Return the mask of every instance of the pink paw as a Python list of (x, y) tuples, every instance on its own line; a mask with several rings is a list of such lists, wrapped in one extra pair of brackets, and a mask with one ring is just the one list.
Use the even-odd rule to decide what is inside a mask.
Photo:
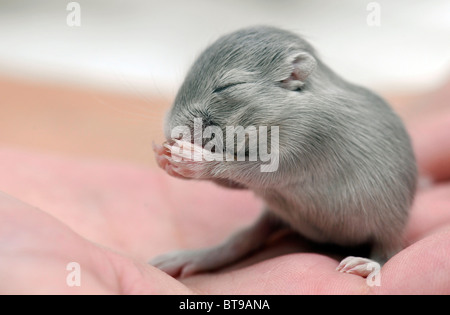
[(340, 265), (335, 269), (340, 272), (358, 275), (362, 277), (368, 277), (372, 273), (381, 269), (379, 263), (367, 258), (349, 256), (341, 261)]
[(203, 154), (204, 149), (187, 142), (185, 142), (178, 140), (165, 141), (162, 145), (153, 144), (153, 147), (158, 165), (170, 175), (179, 178), (190, 179), (197, 178), (197, 179), (205, 177), (206, 171), (205, 163), (204, 159), (197, 161), (194, 158), (195, 154)]

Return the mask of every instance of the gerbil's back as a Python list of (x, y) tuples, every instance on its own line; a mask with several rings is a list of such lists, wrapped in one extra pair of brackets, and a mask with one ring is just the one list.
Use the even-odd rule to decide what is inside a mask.
[(371, 240), (375, 240), (381, 243), (395, 242), (402, 234), (416, 189), (417, 173), (416, 164), (410, 140), (403, 123), (386, 102), (372, 92), (360, 87), (345, 83), (346, 91), (339, 87), (326, 92), (320, 91), (315, 94), (314, 103), (317, 114), (311, 118), (318, 127), (311, 132), (305, 153), (298, 160), (298, 167), (291, 166), (291, 175), (287, 178), (290, 182), (289, 186), (280, 185), (270, 192), (266, 190), (260, 193), (274, 210), (295, 229), (308, 237), (317, 241), (332, 242), (344, 245), (352, 245)]

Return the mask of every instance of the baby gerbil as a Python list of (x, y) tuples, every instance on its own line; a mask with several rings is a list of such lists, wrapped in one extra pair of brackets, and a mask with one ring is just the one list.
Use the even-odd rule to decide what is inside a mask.
[[(369, 242), (373, 244), (371, 258), (381, 263), (401, 249), (403, 232), (416, 188), (416, 163), (409, 137), (400, 119), (383, 99), (367, 89), (348, 82), (339, 76), (321, 61), (313, 47), (306, 41), (294, 33), (273, 27), (259, 26), (242, 29), (219, 38), (200, 55), (188, 73), (167, 116), (165, 127), (168, 142), (164, 146), (155, 146), (158, 164), (170, 174), (177, 177), (212, 180), (224, 186), (252, 189), (265, 203), (265, 210), (254, 225), (236, 234), (219, 246), (203, 250), (173, 252), (156, 258), (150, 263), (174, 276), (185, 276), (198, 272), (220, 268), (239, 259), (262, 246), (269, 235), (280, 228), (288, 226), (305, 237), (317, 242), (351, 246)], [(203, 121), (202, 130), (209, 126), (216, 126), (226, 134), (226, 126), (278, 126), (278, 146), (271, 153), (277, 153), (277, 170), (265, 172), (261, 170), (262, 161), (229, 159), (208, 161), (189, 158), (182, 159), (172, 149), (176, 143), (184, 147), (191, 139), (179, 142), (172, 133), (176, 126), (187, 126), (192, 132), (196, 118)], [(372, 261), (365, 258), (351, 257), (343, 260), (337, 270), (367, 276), (364, 266)], [(234, 145), (221, 148), (217, 145), (213, 154), (234, 152)], [(204, 142), (194, 144), (189, 150), (206, 151)], [(244, 143), (249, 144), (248, 134)]]

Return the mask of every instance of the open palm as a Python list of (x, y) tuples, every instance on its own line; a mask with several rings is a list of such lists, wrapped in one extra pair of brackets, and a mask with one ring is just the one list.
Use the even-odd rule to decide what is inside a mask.
[[(421, 171), (441, 181), (418, 192), (406, 234), (409, 246), (388, 261), (381, 270), (381, 286), (369, 287), (364, 278), (334, 271), (341, 257), (334, 253), (318, 250), (311, 243), (291, 235), (281, 235), (261, 251), (237, 264), (213, 273), (195, 275), (180, 281), (169, 276), (146, 263), (150, 258), (173, 249), (186, 248), (198, 248), (217, 244), (238, 228), (251, 223), (259, 213), (260, 203), (249, 191), (227, 190), (210, 183), (177, 180), (160, 171), (112, 163), (74, 160), (43, 156), (6, 149), (0, 150), (0, 229), (0, 293), (131, 293), (173, 294), (184, 293), (228, 294), (379, 293), (450, 293), (450, 128), (450, 108), (441, 107), (424, 115), (411, 115), (408, 119), (408, 126), (414, 141)], [(72, 271), (65, 269), (71, 261), (80, 265), (80, 286), (70, 286), (66, 280)]]

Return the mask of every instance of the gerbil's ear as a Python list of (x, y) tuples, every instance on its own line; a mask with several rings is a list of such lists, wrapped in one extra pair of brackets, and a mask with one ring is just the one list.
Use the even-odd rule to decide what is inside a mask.
[(305, 52), (294, 55), (291, 61), (291, 71), (290, 76), (281, 81), (282, 87), (291, 90), (296, 90), (302, 87), (309, 75), (313, 72), (316, 67), (317, 63), (314, 57), (309, 54)]

